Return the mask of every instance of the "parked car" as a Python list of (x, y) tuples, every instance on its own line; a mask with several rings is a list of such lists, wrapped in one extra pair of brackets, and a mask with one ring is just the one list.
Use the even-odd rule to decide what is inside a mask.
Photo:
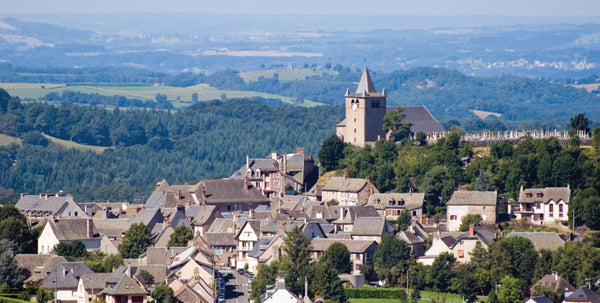
[(243, 275), (244, 275), (245, 272), (244, 269), (238, 269), (237, 272), (238, 270), (238, 274)]

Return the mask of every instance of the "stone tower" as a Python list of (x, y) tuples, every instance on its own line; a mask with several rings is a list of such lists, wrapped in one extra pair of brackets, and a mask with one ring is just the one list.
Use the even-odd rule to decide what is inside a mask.
[(350, 93), (347, 89), (345, 96), (345, 108), (346, 116), (345, 120), (338, 124), (336, 128), (336, 134), (341, 138), (343, 142), (363, 147), (368, 143), (377, 141), (380, 138), (385, 138), (385, 133), (382, 128), (383, 124), (383, 119), (386, 113), (386, 97), (385, 90), (380, 93), (376, 91), (373, 84), (366, 66), (357, 89), (354, 93)]

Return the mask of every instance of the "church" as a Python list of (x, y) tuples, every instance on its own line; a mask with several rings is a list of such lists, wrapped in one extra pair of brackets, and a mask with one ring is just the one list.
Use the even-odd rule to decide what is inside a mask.
[[(386, 134), (383, 128), (383, 119), (387, 112), (395, 110), (397, 107), (387, 107), (386, 101), (387, 97), (384, 89), (381, 93), (376, 91), (366, 66), (359, 82), (358, 88), (352, 94), (348, 89), (345, 94), (345, 120), (337, 124), (336, 129), (337, 136), (341, 138), (343, 142), (352, 144), (361, 147), (375, 142), (380, 138), (385, 138)], [(441, 123), (434, 118), (425, 106), (410, 106), (408, 107), (403, 107), (404, 122), (408, 122), (412, 123), (410, 131), (414, 134), (422, 131), (426, 134), (441, 133), (446, 131)]]

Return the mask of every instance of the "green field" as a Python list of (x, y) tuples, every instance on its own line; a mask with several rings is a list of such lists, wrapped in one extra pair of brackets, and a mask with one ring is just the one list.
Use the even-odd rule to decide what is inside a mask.
[(276, 72), (278, 75), (278, 79), (282, 81), (286, 81), (303, 80), (307, 77), (316, 76), (321, 76), (325, 74), (335, 74), (335, 71), (314, 71), (311, 69), (270, 69), (268, 70), (262, 70), (242, 72), (239, 73), (239, 76), (243, 78), (245, 82), (249, 82), (256, 81), (261, 77), (268, 78), (272, 78)]
[(347, 300), (351, 303), (398, 303), (403, 301), (396, 299), (377, 299), (367, 298), (369, 299), (361, 298), (351, 298)]
[[(277, 95), (265, 93), (248, 91), (222, 90), (212, 87), (206, 84), (202, 84), (186, 87), (177, 87), (157, 85), (77, 85), (34, 83), (0, 83), (0, 88), (4, 89), (12, 96), (18, 96), (22, 99), (26, 100), (31, 99), (38, 100), (47, 94), (53, 92), (61, 93), (63, 91), (67, 90), (90, 94), (97, 94), (109, 96), (120, 95), (130, 98), (146, 100), (153, 100), (157, 94), (167, 95), (167, 99), (173, 101), (174, 106), (177, 108), (185, 107), (192, 104), (192, 94), (197, 93), (199, 101), (204, 101), (220, 99), (223, 94), (228, 98), (245, 98), (258, 97), (276, 99), (280, 99), (286, 103), (293, 103), (293, 98)], [(305, 101), (303, 106), (314, 106), (320, 104), (312, 101)]]
[(84, 151), (87, 150), (91, 150), (97, 153), (101, 153), (109, 147), (96, 146), (80, 144), (72, 141), (59, 139), (45, 134), (43, 134), (44, 137), (56, 144), (58, 144), (66, 148), (75, 148), (75, 149)]

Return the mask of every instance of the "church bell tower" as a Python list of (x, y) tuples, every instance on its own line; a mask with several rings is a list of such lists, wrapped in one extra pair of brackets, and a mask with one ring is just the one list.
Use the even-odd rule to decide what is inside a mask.
[(373, 84), (367, 68), (365, 67), (357, 89), (354, 93), (350, 93), (348, 89), (345, 94), (345, 109), (346, 117), (344, 121), (337, 125), (336, 133), (344, 142), (363, 147), (368, 143), (377, 141), (380, 138), (385, 138), (385, 133), (383, 130), (383, 119), (386, 113), (386, 97), (385, 90), (380, 93), (376, 91)]

